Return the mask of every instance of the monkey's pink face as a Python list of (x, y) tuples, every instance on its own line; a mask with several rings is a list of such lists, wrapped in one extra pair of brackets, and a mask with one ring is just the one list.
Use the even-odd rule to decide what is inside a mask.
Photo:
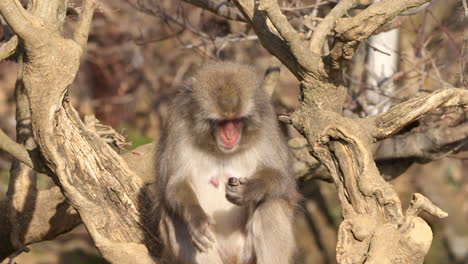
[(216, 134), (216, 141), (219, 149), (226, 153), (230, 153), (235, 151), (238, 147), (241, 139), (242, 133), (242, 123), (240, 119), (235, 119), (231, 120), (223, 120), (217, 123)]

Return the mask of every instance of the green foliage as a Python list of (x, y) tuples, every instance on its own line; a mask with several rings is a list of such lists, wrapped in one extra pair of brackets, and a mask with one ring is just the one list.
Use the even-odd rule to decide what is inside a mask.
[(74, 250), (66, 253), (66, 256), (63, 257), (66, 258), (67, 262), (65, 263), (76, 264), (102, 264), (109, 263), (104, 260), (104, 259), (97, 255), (91, 254), (89, 254), (79, 249)]
[(131, 126), (126, 123), (122, 123), (118, 125), (118, 126), (115, 130), (117, 131), (126, 137), (126, 141), (132, 144), (132, 145), (126, 147), (127, 149), (132, 150), (142, 145), (147, 144), (153, 141), (153, 139), (147, 136), (142, 132), (134, 127)]

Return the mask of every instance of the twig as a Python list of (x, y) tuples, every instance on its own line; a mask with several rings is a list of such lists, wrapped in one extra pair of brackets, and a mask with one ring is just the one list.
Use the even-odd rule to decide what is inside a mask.
[(238, 21), (245, 22), (245, 19), (239, 11), (234, 7), (230, 6), (230, 3), (226, 1), (222, 1), (204, 0), (182, 0), (185, 2), (201, 8), (209, 11), (219, 16), (226, 18), (226, 19)]
[(391, 54), (382, 50), (378, 48), (373, 45), (366, 39), (365, 41), (367, 45), (371, 48), (372, 48), (372, 50), (376, 51), (388, 56), (391, 56)]
[(249, 35), (247, 36), (234, 36), (230, 37), (230, 36), (222, 38), (215, 38), (215, 39), (211, 41), (205, 40), (195, 43), (185, 45), (181, 48), (186, 49), (190, 49), (208, 45), (216, 45), (216, 43), (225, 43), (240, 42), (245, 41), (258, 40), (258, 39), (257, 35)]
[(314, 4), (304, 6), (292, 7), (280, 7), (281, 11), (293, 12), (294, 11), (300, 11), (310, 9), (314, 9), (314, 10), (323, 5), (324, 5), (328, 4), (328, 0), (327, 2), (321, 2), (321, 0), (319, 0)]
[(34, 169), (34, 164), (27, 150), (23, 145), (16, 142), (9, 137), (0, 129), (0, 150), (2, 150), (8, 153), (18, 160), (30, 167)]

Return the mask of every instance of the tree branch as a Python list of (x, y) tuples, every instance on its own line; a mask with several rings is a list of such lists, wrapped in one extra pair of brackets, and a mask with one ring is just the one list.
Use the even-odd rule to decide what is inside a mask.
[(9, 137), (0, 129), (0, 150), (2, 150), (8, 153), (15, 158), (28, 166), (32, 168), (34, 168), (34, 164), (27, 150), (23, 145), (18, 143), (14, 141)]
[(0, 14), (13, 31), (21, 38), (26, 39), (33, 40), (37, 38), (31, 32), (31, 28), (34, 27), (40, 26), (40, 21), (32, 15), (27, 12), (22, 6), (18, 0), (2, 0), (0, 3)]
[(198, 7), (209, 11), (217, 15), (225, 18), (231, 20), (239, 21), (242, 22), (246, 22), (245, 19), (239, 11), (235, 8), (231, 7), (230, 3), (226, 1), (203, 0), (182, 0), (185, 2)]
[(278, 32), (280, 36), (284, 39), (290, 50), (290, 53), (294, 56), (296, 60), (303, 68), (308, 69), (313, 69), (315, 65), (317, 60), (317, 56), (315, 56), (316, 60), (311, 58), (310, 50), (302, 39), (283, 14), (280, 9), (278, 5), (277, 0), (260, 0), (259, 3), (259, 10), (264, 10), (267, 16), (274, 26)]
[(18, 37), (16, 36), (14, 36), (7, 41), (0, 46), (0, 61), (7, 59), (13, 55), (16, 51), (16, 50), (18, 43)]
[(375, 3), (370, 6), (355, 16), (348, 18), (341, 18), (336, 21), (335, 31), (338, 35), (338, 36), (347, 41), (359, 41), (367, 38), (380, 27), (396, 17), (402, 12), (411, 8), (418, 7), (431, 0), (411, 0), (405, 1), (383, 0)]
[[(242, 13), (247, 21), (251, 24), (263, 47), (280, 60), (300, 81), (307, 77), (307, 70), (297, 61), (297, 57), (291, 52), (291, 48), (282, 38), (275, 27), (270, 23), (269, 23), (267, 15), (265, 11), (259, 10), (258, 6), (254, 1), (248, 0), (233, 0), (233, 1)], [(278, 8), (276, 3), (273, 7)]]
[(399, 104), (391, 108), (388, 112), (366, 118), (360, 121), (370, 128), (369, 133), (377, 140), (383, 139), (395, 133), (411, 122), (418, 119), (423, 115), (440, 107), (457, 106), (468, 106), (468, 90), (454, 88), (449, 89), (439, 90), (429, 95), (413, 99)]
[[(30, 218), (29, 228), (24, 230), (23, 244), (28, 245), (40, 241), (53, 239), (58, 235), (69, 232), (81, 222), (80, 218), (76, 211), (69, 205), (58, 187), (53, 187), (50, 189), (38, 192), (37, 198), (34, 205), (35, 210), (23, 213), (20, 218), (16, 219), (19, 222), (23, 222), (22, 218)], [(8, 210), (8, 202), (6, 199), (0, 202), (0, 227), (0, 262), (17, 250), (11, 242), (10, 237), (12, 230), (7, 212)]]
[(96, 5), (95, 0), (83, 0), (82, 9), (76, 27), (73, 37), (74, 40), (84, 49), (86, 45), (90, 29), (90, 27), (92, 19)]
[(397, 135), (386, 139), (378, 143), (378, 146), (374, 153), (376, 159), (384, 160), (399, 159), (404, 159), (413, 158), (425, 162), (442, 157), (451, 152), (456, 151), (465, 144), (468, 144), (468, 123), (463, 124), (455, 127), (440, 127), (432, 128), (422, 132), (414, 132), (402, 135)]
[(320, 23), (316, 28), (312, 36), (310, 45), (312, 52), (318, 55), (322, 54), (323, 45), (327, 39), (327, 35), (328, 35), (335, 25), (336, 21), (344, 15), (347, 14), (345, 13), (360, 1), (356, 0), (342, 0), (334, 7)]
[[(430, 0), (413, 0), (405, 1), (383, 0), (373, 4), (355, 16), (348, 18), (340, 18), (336, 20), (336, 24), (334, 30), (336, 37), (336, 42), (329, 54), (331, 69), (336, 70), (340, 69), (342, 63), (350, 60), (354, 55), (360, 41), (366, 39), (382, 26), (396, 17), (403, 11), (407, 10), (414, 7), (418, 7)], [(314, 46), (314, 50), (323, 47), (321, 46)], [(344, 2), (342, 0), (337, 6)], [(324, 40), (326, 36), (322, 34)], [(317, 39), (317, 44), (321, 39)], [(354, 0), (354, 4), (358, 3)], [(326, 28), (330, 28), (329, 24)], [(322, 22), (318, 27), (321, 27)]]
[[(53, 239), (57, 236), (68, 232), (74, 228), (82, 222), (77, 212), (69, 204), (58, 187), (53, 187), (47, 190), (39, 191), (37, 196), (34, 201), (34, 210), (28, 211), (20, 215), (16, 221), (22, 223), (24, 218), (30, 218), (29, 226), (19, 225), (23, 229), (19, 230), (23, 235), (23, 244), (27, 245), (41, 241)], [(155, 179), (155, 169), (154, 164), (155, 146), (157, 142), (144, 145), (134, 150), (139, 156), (129, 152), (122, 155), (131, 170), (135, 172), (142, 181), (146, 184), (152, 184)], [(3, 213), (0, 216), (0, 245), (0, 262), (15, 252), (16, 250), (10, 239), (12, 227), (9, 221), (9, 214)], [(3, 212), (7, 212), (9, 201), (5, 200), (0, 201), (0, 212)]]

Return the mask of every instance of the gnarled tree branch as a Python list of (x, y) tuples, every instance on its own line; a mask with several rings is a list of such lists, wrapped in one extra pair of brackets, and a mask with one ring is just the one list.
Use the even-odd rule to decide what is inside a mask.
[[(34, 201), (34, 210), (26, 211), (15, 220), (18, 222), (25, 222), (24, 218), (29, 219), (29, 225), (20, 225), (19, 227), (24, 229), (17, 230), (23, 234), (22, 240), (23, 244), (27, 245), (46, 240), (53, 239), (59, 235), (66, 233), (70, 231), (82, 222), (80, 217), (76, 211), (69, 203), (63, 195), (58, 187), (53, 187), (49, 189), (39, 191)], [(139, 147), (134, 151), (140, 154), (138, 155), (129, 152), (122, 155), (131, 170), (136, 173), (141, 180), (146, 184), (152, 184), (154, 181), (154, 157), (155, 146), (156, 142)], [(0, 214), (0, 226), (3, 226), (0, 230), (0, 262), (18, 250), (13, 245), (10, 239), (12, 228), (9, 218), (9, 214)], [(8, 209), (8, 205), (9, 201), (7, 199), (0, 201), (0, 211), (5, 213)]]
[(374, 154), (377, 159), (385, 160), (398, 159), (413, 159), (423, 161), (430, 161), (444, 156), (452, 151), (465, 147), (464, 144), (468, 144), (468, 123), (453, 127), (439, 127), (431, 128), (421, 132), (412, 132), (407, 134), (394, 136), (377, 143), (379, 144)]
[[(369, 37), (381, 27), (396, 17), (402, 12), (412, 8), (417, 7), (429, 1), (430, 0), (416, 0), (404, 1), (382, 0), (373, 4), (355, 16), (354, 17), (337, 19), (333, 29), (336, 35), (335, 44), (330, 52), (329, 59), (330, 57), (329, 65), (331, 69), (336, 70), (340, 68), (342, 64), (350, 60), (354, 55), (358, 47), (359, 42)], [(322, 48), (318, 46), (314, 48)]]
[[(15, 220), (22, 223), (24, 218), (30, 219), (28, 227), (24, 230), (20, 230), (23, 233), (22, 242), (25, 246), (37, 242), (53, 239), (59, 235), (68, 232), (81, 223), (81, 219), (77, 213), (68, 203), (57, 186), (47, 190), (39, 191), (34, 202), (34, 206), (35, 210), (22, 212), (24, 213)], [(0, 245), (0, 262), (15, 252), (17, 249), (12, 243), (10, 239), (12, 228), (8, 214), (2, 213), (0, 216)], [(0, 212), (8, 212), (8, 200), (4, 200), (0, 202)]]
[(370, 129), (370, 133), (375, 139), (380, 140), (389, 136), (395, 133), (411, 122), (419, 118), (423, 115), (438, 108), (452, 106), (468, 106), (468, 90), (464, 89), (458, 89), (454, 88), (450, 89), (439, 90), (429, 95), (413, 99), (397, 105), (393, 107), (387, 112), (374, 116), (372, 116), (362, 120)]
[(346, 12), (360, 1), (354, 0), (343, 0), (338, 3), (327, 15), (316, 28), (312, 37), (310, 45), (312, 52), (321, 55), (322, 51), (323, 45), (327, 39), (327, 36), (335, 26), (336, 21), (340, 18), (346, 14)]
[(34, 34), (30, 34), (30, 30), (33, 26), (37, 27), (41, 26), (40, 20), (36, 18), (26, 11), (18, 0), (5, 0), (0, 2), (0, 14), (13, 31), (22, 39), (27, 39), (30, 41), (37, 40)]

